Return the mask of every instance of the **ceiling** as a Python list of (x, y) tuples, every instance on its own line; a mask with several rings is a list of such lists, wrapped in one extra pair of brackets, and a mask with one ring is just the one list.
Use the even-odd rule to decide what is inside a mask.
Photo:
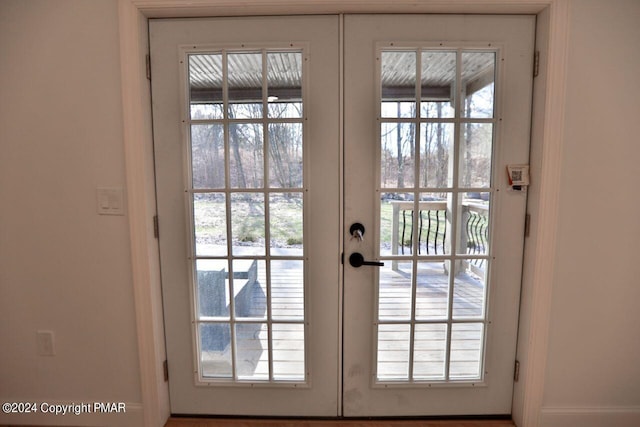
[[(226, 63), (229, 71), (227, 75), (228, 94), (230, 101), (262, 100), (263, 72), (263, 57), (261, 52), (227, 53)], [(417, 59), (416, 51), (384, 51), (382, 55), (381, 78), (383, 100), (402, 100), (415, 99)], [(452, 87), (455, 83), (456, 65), (456, 52), (438, 51), (423, 51), (420, 58), (421, 92), (422, 99), (446, 100), (451, 98)], [(301, 98), (302, 56), (301, 52), (268, 52), (266, 68), (268, 96), (284, 100)], [(220, 52), (210, 54), (189, 54), (189, 82), (192, 102), (221, 102), (223, 81), (223, 56)], [(467, 95), (472, 93), (493, 82), (495, 56), (494, 52), (462, 52), (461, 82)]]

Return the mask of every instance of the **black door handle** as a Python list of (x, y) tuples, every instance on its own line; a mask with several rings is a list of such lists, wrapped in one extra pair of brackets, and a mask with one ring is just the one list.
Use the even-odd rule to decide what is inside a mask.
[(355, 252), (351, 254), (349, 258), (349, 262), (352, 267), (358, 268), (364, 265), (377, 266), (384, 266), (384, 262), (366, 261), (365, 260), (362, 254)]

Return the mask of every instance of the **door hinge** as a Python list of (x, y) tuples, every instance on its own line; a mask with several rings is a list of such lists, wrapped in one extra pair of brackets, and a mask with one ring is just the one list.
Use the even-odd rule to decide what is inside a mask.
[(539, 75), (540, 57), (540, 51), (536, 51), (534, 52), (533, 71), (533, 76), (534, 78), (538, 76)]
[(165, 359), (163, 363), (163, 367), (164, 381), (167, 382), (168, 382), (169, 378), (168, 363), (169, 362)]
[(527, 213), (525, 216), (524, 237), (529, 237), (530, 233), (530, 227), (531, 219), (531, 215)]
[(153, 226), (154, 236), (157, 240), (159, 237), (159, 220), (157, 215), (156, 214), (153, 218)]
[(148, 80), (151, 80), (151, 69), (150, 56), (148, 53), (145, 57), (146, 69), (146, 76)]
[(519, 380), (520, 368), (520, 364), (518, 360), (515, 361), (514, 374), (514, 382), (518, 382)]

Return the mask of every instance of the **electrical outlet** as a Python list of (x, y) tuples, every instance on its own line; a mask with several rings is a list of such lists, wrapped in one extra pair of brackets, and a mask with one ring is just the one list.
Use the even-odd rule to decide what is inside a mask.
[(40, 356), (55, 356), (54, 335), (53, 331), (37, 331), (37, 354)]

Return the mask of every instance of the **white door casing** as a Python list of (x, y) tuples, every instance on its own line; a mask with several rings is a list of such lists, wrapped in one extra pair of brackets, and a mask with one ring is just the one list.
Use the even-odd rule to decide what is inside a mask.
[[(463, 0), (454, 0), (444, 5), (438, 1), (427, 1), (418, 6), (411, 1), (401, 0), (393, 4), (393, 12), (430, 13), (529, 13), (537, 16), (541, 56), (540, 76), (536, 91), (533, 141), (544, 160), (533, 170), (537, 183), (533, 205), (537, 214), (532, 220), (532, 228), (536, 237), (530, 240), (525, 273), (524, 316), (521, 325), (520, 358), (529, 362), (523, 364), (514, 403), (514, 416), (519, 425), (536, 425), (542, 403), (546, 358), (558, 211), (558, 185), (560, 173), (567, 65), (566, 59), (569, 12), (569, 2), (565, 0), (524, 0), (515, 4), (510, 1), (481, 1), (471, 5)], [(228, 3), (217, 0), (202, 2), (204, 8), (194, 13), (191, 5), (186, 5), (179, 0), (160, 0), (140, 2), (132, 0), (122, 0), (118, 4), (124, 133), (123, 137), (127, 184), (127, 202), (130, 226), (130, 244), (132, 253), (135, 301), (142, 399), (145, 403), (144, 426), (163, 425), (170, 413), (167, 382), (163, 381), (162, 364), (166, 357), (160, 286), (160, 269), (157, 260), (157, 244), (149, 218), (156, 214), (151, 126), (150, 99), (144, 59), (147, 49), (148, 20), (155, 17), (204, 16), (221, 16), (230, 14)], [(347, 2), (331, 8), (329, 12), (338, 14), (347, 10), (360, 13), (383, 12), (385, 5), (374, 5), (357, 2)], [(327, 13), (324, 0), (302, 4), (290, 1), (301, 8), (297, 12), (308, 14)], [(282, 2), (269, 2), (262, 6), (265, 14), (289, 14), (297, 11)], [(238, 5), (233, 12), (237, 15), (255, 14), (259, 11)]]

